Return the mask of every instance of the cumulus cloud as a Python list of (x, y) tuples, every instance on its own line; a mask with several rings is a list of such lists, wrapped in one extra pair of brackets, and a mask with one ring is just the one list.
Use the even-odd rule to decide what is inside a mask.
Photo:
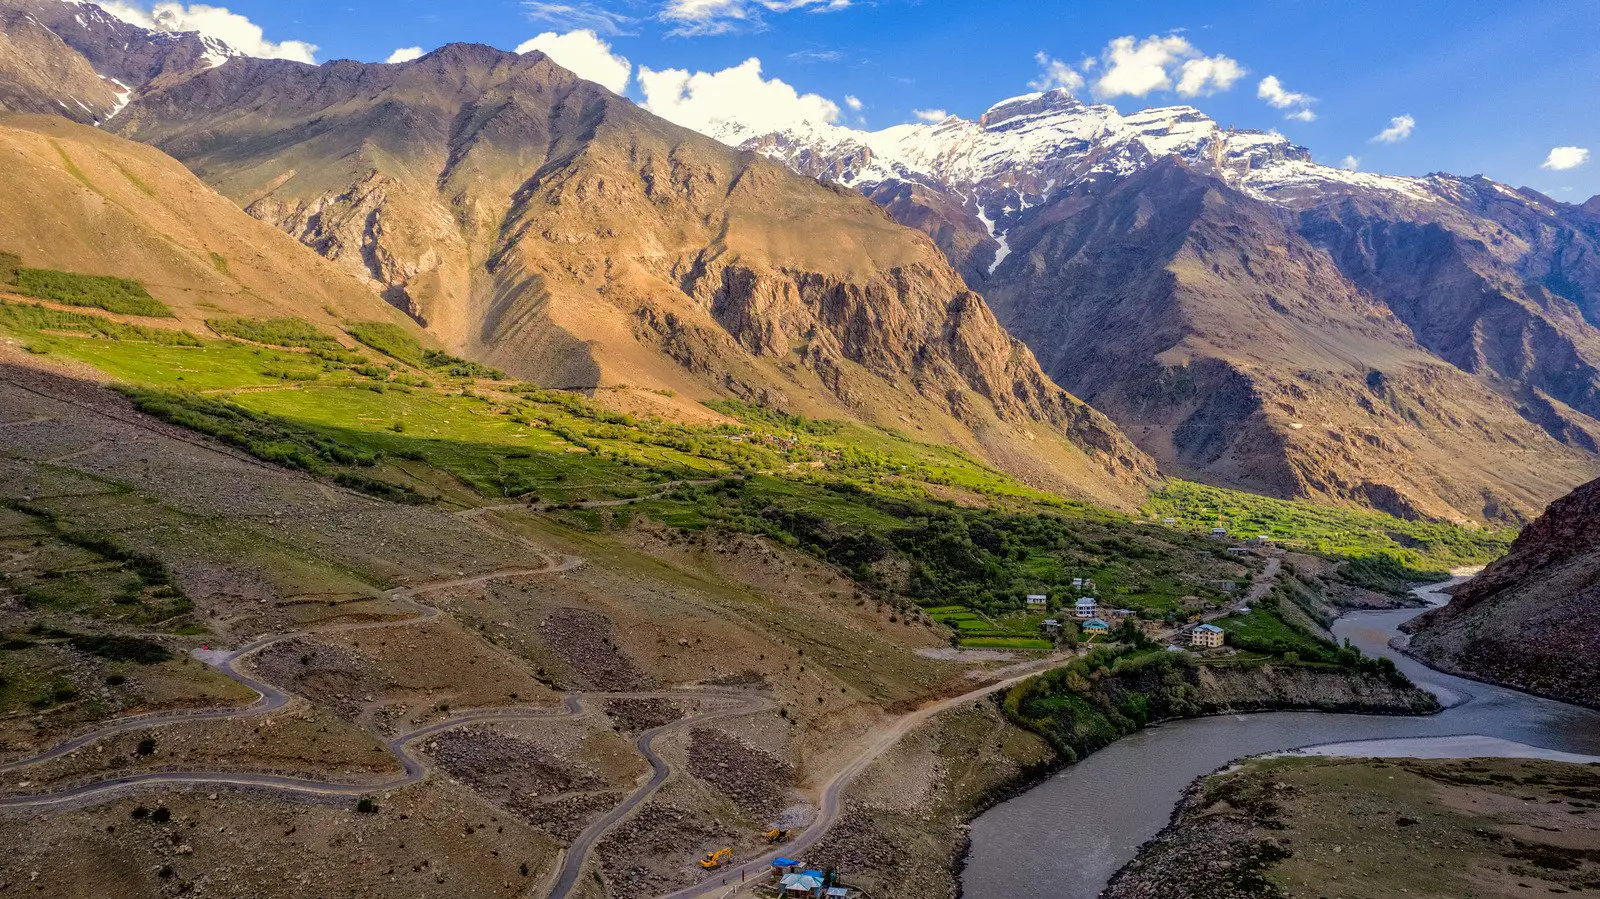
[(592, 2), (569, 3), (546, 0), (523, 0), (522, 5), (528, 18), (537, 22), (542, 22), (567, 30), (589, 30), (601, 35), (614, 36), (623, 34), (638, 21), (635, 17), (616, 12)]
[(117, 18), (146, 29), (170, 33), (197, 32), (220, 41), (243, 54), (263, 58), (284, 59), (313, 64), (317, 45), (296, 40), (276, 42), (266, 39), (262, 28), (249, 19), (226, 8), (195, 3), (187, 6), (178, 2), (158, 2), (151, 6), (120, 0), (108, 0), (99, 4)]
[(940, 123), (951, 117), (947, 110), (935, 108), (929, 109), (913, 110), (914, 116), (925, 123)]
[(842, 112), (836, 103), (815, 94), (803, 94), (782, 80), (763, 78), (761, 60), (752, 57), (737, 66), (715, 72), (690, 72), (680, 69), (655, 70), (640, 66), (637, 80), (645, 99), (644, 108), (680, 125), (735, 143), (753, 135), (780, 130), (804, 121), (820, 124), (834, 124)]
[(1100, 73), (1093, 83), (1094, 94), (1102, 98), (1125, 96), (1142, 97), (1154, 92), (1174, 89), (1184, 96), (1195, 96), (1229, 89), (1246, 71), (1237, 61), (1222, 55), (1207, 57), (1182, 35), (1171, 34), (1163, 36), (1150, 36), (1141, 41), (1131, 36), (1120, 37), (1111, 41), (1102, 53), (1095, 69)]
[(393, 64), (408, 62), (419, 58), (424, 55), (424, 50), (419, 46), (414, 47), (400, 48), (393, 51), (385, 61), (386, 63)]
[(1278, 76), (1268, 75), (1258, 85), (1257, 96), (1275, 109), (1286, 110), (1286, 118), (1306, 122), (1314, 121), (1317, 115), (1309, 108), (1317, 99), (1307, 94), (1285, 89)]
[(1388, 127), (1370, 139), (1370, 142), (1387, 143), (1396, 143), (1401, 142), (1409, 138), (1415, 128), (1416, 122), (1414, 118), (1408, 114), (1392, 117)]
[(1353, 155), (1346, 155), (1341, 163), (1341, 168), (1351, 171), (1358, 171), (1361, 162), (1360, 158)]
[(562, 34), (551, 32), (542, 33), (516, 47), (514, 51), (520, 54), (536, 51), (543, 52), (559, 65), (582, 78), (599, 84), (616, 93), (624, 92), (630, 80), (633, 67), (628, 59), (613, 52), (610, 44), (602, 39), (592, 30), (584, 29)]
[(1213, 57), (1203, 57), (1186, 60), (1182, 65), (1176, 89), (1180, 95), (1191, 97), (1212, 94), (1230, 89), (1246, 72), (1243, 66), (1229, 57), (1220, 55)]
[(674, 26), (671, 33), (681, 36), (712, 35), (763, 27), (763, 13), (781, 13), (799, 10), (816, 13), (832, 12), (850, 8), (854, 0), (667, 0), (658, 17)]
[(857, 97), (853, 95), (846, 95), (844, 101), (847, 107), (853, 111), (860, 112), (864, 107), (864, 103)]
[(1034, 90), (1045, 91), (1056, 89), (1064, 89), (1070, 92), (1080, 91), (1085, 83), (1084, 77), (1069, 64), (1054, 58), (1044, 51), (1040, 51), (1034, 56), (1041, 69), (1040, 77), (1028, 83)]
[(1542, 168), (1559, 171), (1574, 169), (1586, 163), (1590, 155), (1590, 151), (1586, 148), (1574, 146), (1559, 146), (1551, 149), (1545, 161), (1541, 164)]

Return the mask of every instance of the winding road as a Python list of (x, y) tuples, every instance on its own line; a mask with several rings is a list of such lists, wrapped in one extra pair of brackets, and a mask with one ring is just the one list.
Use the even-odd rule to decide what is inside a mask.
[[(572, 893), (596, 844), (666, 784), (676, 769), (654, 749), (658, 737), (707, 721), (761, 712), (774, 704), (764, 697), (721, 688), (633, 693), (571, 693), (557, 707), (523, 706), (468, 711), (390, 738), (385, 746), (401, 765), (401, 774), (383, 782), (341, 783), (265, 773), (200, 771), (152, 772), (114, 776), (55, 791), (0, 796), (0, 811), (60, 809), (92, 804), (138, 788), (208, 786), (266, 790), (291, 795), (321, 797), (353, 797), (400, 788), (423, 780), (430, 773), (425, 761), (413, 751), (414, 744), (430, 735), (473, 724), (542, 719), (575, 718), (596, 712), (585, 704), (594, 700), (636, 698), (694, 700), (702, 706), (695, 713), (639, 734), (635, 746), (652, 768), (651, 776), (618, 804), (585, 828), (565, 851), (548, 895), (553, 899), (564, 899)], [(259, 695), (252, 705), (127, 716), (68, 740), (34, 756), (0, 764), (0, 773), (16, 771), (57, 759), (112, 736), (138, 730), (199, 721), (240, 719), (265, 715), (289, 705), (291, 695), (241, 669), (240, 663), (267, 647), (297, 638), (382, 628), (414, 626), (438, 619), (442, 612), (415, 599), (422, 594), (501, 579), (571, 571), (584, 562), (570, 555), (543, 567), (510, 569), (386, 591), (385, 598), (409, 600), (419, 610), (413, 617), (341, 624), (265, 637), (230, 651), (195, 650), (193, 654)], [(958, 695), (931, 702), (875, 728), (860, 752), (819, 787), (818, 816), (789, 842), (737, 866), (716, 871), (717, 877), (666, 895), (663, 899), (688, 899), (729, 893), (718, 880), (739, 875), (752, 887), (778, 856), (799, 854), (817, 843), (844, 813), (844, 793), (865, 768), (885, 754), (908, 733), (937, 715), (980, 700), (1072, 659), (1076, 653), (1065, 652), (1002, 669), (986, 684)], [(1276, 558), (1260, 574), (1249, 600), (1265, 594), (1278, 570)]]

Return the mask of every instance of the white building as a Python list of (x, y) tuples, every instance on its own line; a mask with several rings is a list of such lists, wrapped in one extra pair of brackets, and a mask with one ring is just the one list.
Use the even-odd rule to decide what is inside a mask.
[(1098, 601), (1091, 597), (1084, 597), (1077, 600), (1075, 606), (1075, 618), (1082, 620), (1092, 619), (1098, 616)]
[(1048, 597), (1045, 595), (1027, 595), (1026, 600), (1026, 605), (1031, 610), (1042, 610), (1048, 607)]

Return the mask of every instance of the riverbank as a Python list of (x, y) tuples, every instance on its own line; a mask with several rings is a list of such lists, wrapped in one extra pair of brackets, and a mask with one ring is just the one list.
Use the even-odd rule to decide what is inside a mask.
[(1600, 766), (1533, 759), (1436, 759), (1278, 756), (1251, 760), (1197, 780), (1189, 787), (1167, 826), (1106, 887), (1104, 899), (1150, 899), (1177, 895), (1207, 899), (1274, 899), (1287, 896), (1370, 897), (1399, 895), (1507, 897), (1585, 891), (1600, 887)]
[[(852, 881), (880, 898), (959, 894), (970, 842), (970, 823), (999, 804), (1024, 795), (1071, 765), (1078, 756), (1061, 752), (1041, 735), (1020, 726), (1003, 713), (1000, 701), (992, 701), (944, 715), (925, 726), (864, 772), (853, 786), (843, 817), (824, 839), (805, 853), (808, 864), (852, 872)], [(1193, 717), (1290, 708), (1339, 710), (1389, 716), (1416, 713), (1419, 708), (1434, 708), (1431, 697), (1414, 687), (1400, 687), (1381, 676), (1322, 666), (1183, 664), (1184, 686)], [(1140, 727), (1177, 719), (1164, 716), (1141, 722)]]
[[(1196, 779), (1242, 758), (1341, 741), (1480, 735), (1585, 755), (1600, 755), (1600, 713), (1450, 676), (1426, 667), (1389, 646), (1400, 625), (1420, 609), (1347, 613), (1333, 625), (1334, 635), (1341, 643), (1347, 639), (1369, 656), (1388, 658), (1414, 682), (1451, 700), (1442, 714), (1412, 717), (1286, 712), (1214, 716), (1165, 724), (1127, 736), (978, 817), (971, 825), (971, 847), (962, 882), (968, 895), (1003, 895), (1017, 899), (1093, 899), (1118, 870), (1135, 857), (1141, 847), (1170, 823), (1173, 809)], [(1432, 605), (1448, 599), (1441, 591), (1457, 580), (1416, 591)]]

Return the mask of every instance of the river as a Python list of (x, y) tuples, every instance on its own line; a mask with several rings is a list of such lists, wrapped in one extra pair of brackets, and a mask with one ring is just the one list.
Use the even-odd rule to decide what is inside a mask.
[[(1600, 757), (1600, 713), (1437, 672), (1389, 647), (1400, 626), (1423, 609), (1347, 613), (1332, 628), (1339, 639), (1348, 638), (1366, 654), (1391, 658), (1412, 680), (1434, 692), (1450, 708), (1432, 717), (1397, 717), (1291, 712), (1220, 716), (1158, 725), (1120, 740), (974, 820), (963, 882), (964, 894), (973, 899), (1094, 899), (1114, 874), (1166, 825), (1185, 788), (1196, 778), (1241, 757), (1328, 744), (1383, 740), (1381, 754), (1404, 754), (1409, 745), (1420, 755), (1448, 755), (1447, 747), (1505, 747), (1505, 741), (1561, 752)], [(1449, 598), (1439, 591), (1453, 581), (1417, 590), (1424, 599), (1437, 604)], [(1474, 740), (1444, 741), (1437, 738), (1471, 736)], [(1341, 754), (1360, 750), (1341, 745)]]

